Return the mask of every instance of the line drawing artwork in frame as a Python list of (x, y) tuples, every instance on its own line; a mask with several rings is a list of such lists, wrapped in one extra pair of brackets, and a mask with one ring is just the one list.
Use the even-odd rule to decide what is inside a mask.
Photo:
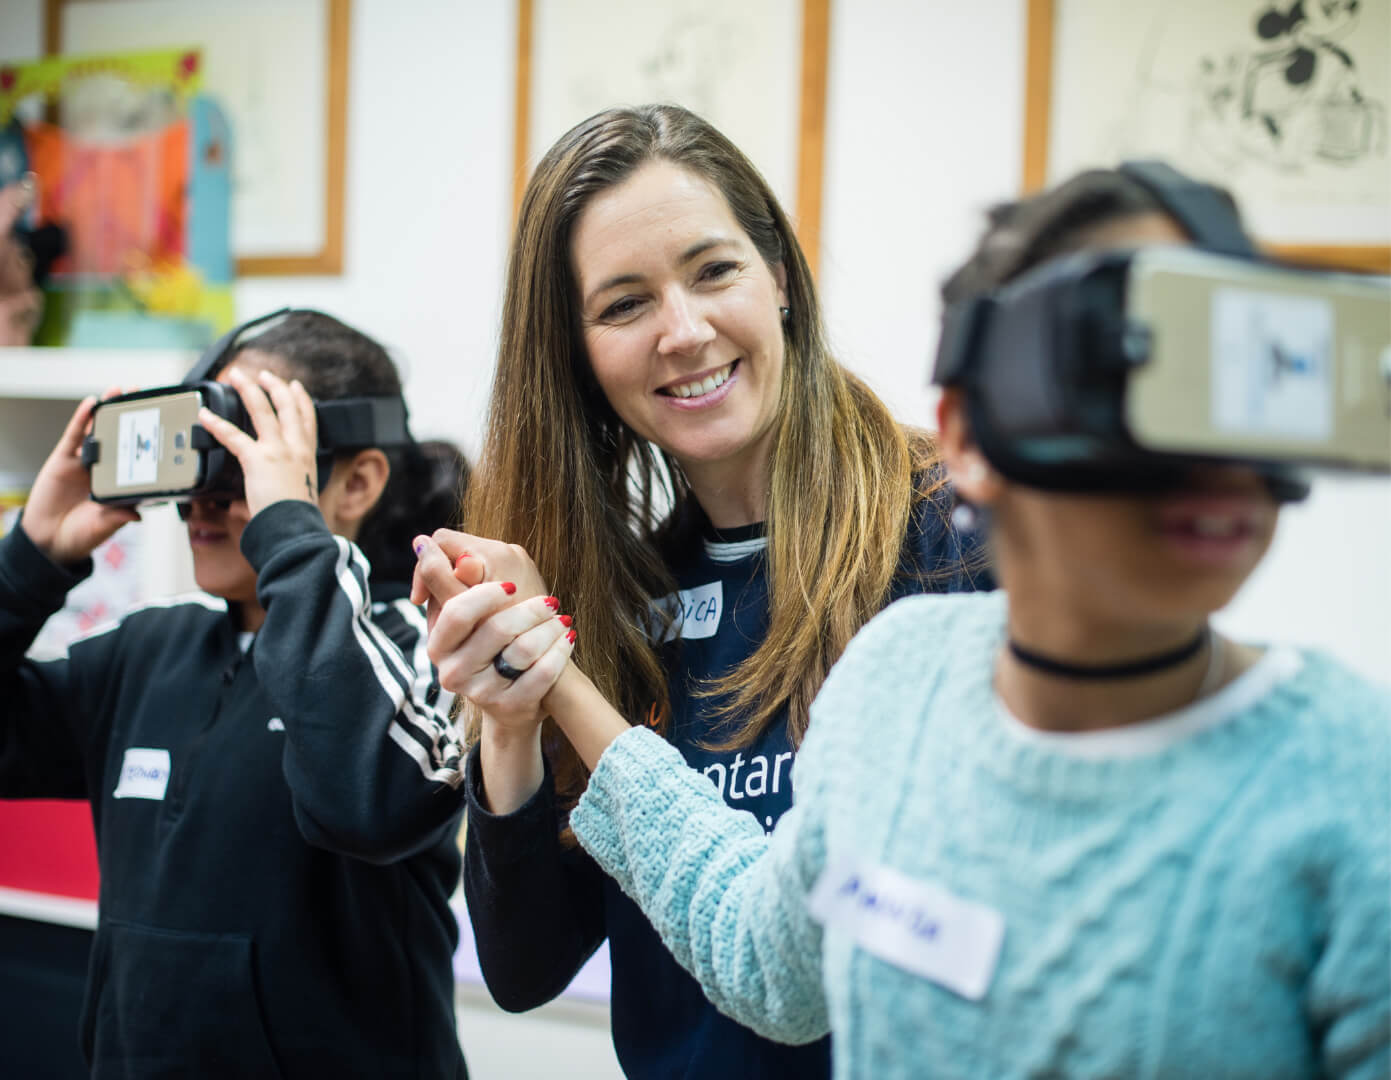
[(819, 254), (830, 0), (669, 0), (660, 4), (646, 0), (518, 0), (514, 217), (532, 167), (555, 139), (584, 118), (612, 105), (674, 102), (696, 111), (729, 137), (758, 167), (791, 217), (813, 273)]
[(1108, 165), (1125, 158), (1161, 157), (1186, 171), (1230, 188), (1241, 203), (1248, 227), (1268, 250), (1296, 260), (1391, 274), (1391, 3), (1382, 0), (1101, 0), (1028, 0), (1024, 190), (1033, 191), (1091, 165)]
[(45, 53), (104, 53), (172, 46), (200, 46), (203, 53), (203, 85), (229, 116), (232, 129), (232, 246), (238, 276), (336, 275), (342, 272), (350, 0), (244, 0), (231, 6), (218, 0), (45, 0)]

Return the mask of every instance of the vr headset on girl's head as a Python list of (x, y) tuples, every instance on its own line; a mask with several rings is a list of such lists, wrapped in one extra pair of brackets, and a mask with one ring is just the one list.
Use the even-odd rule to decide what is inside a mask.
[(1156, 162), (1128, 163), (1119, 170), (1147, 188), (1192, 237), (1195, 246), (1083, 252), (1050, 260), (995, 291), (951, 306), (945, 314), (933, 382), (962, 388), (973, 436), (991, 465), (1014, 482), (1045, 489), (1078, 492), (1144, 492), (1181, 487), (1194, 463), (1238, 463), (1260, 471), (1277, 500), (1294, 501), (1308, 495), (1310, 466), (1391, 472), (1391, 278), (1285, 266), (1260, 258), (1218, 192)]
[[(179, 384), (112, 397), (99, 403), (93, 413), (91, 433), (83, 440), (82, 461), (90, 470), (92, 498), (101, 503), (124, 505), (203, 498), (228, 500), (242, 496), (245, 486), (239, 462), (196, 421), (200, 405), (254, 435), (253, 425), (235, 389), (212, 379), (239, 349), (254, 344), (255, 335), (293, 312), (283, 309), (237, 326), (209, 348)], [(347, 398), (315, 403), (318, 432), (317, 467), (320, 490), (328, 481), (336, 451), (402, 445), (412, 442), (404, 400), (397, 395)]]

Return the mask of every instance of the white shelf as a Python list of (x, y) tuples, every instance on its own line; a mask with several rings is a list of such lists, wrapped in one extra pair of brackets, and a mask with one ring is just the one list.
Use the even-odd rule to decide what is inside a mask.
[(0, 914), (92, 930), (96, 928), (98, 920), (98, 906), (96, 901), (86, 900), (11, 888), (0, 887)]
[(32, 399), (77, 400), (88, 394), (98, 394), (112, 386), (135, 389), (178, 383), (197, 358), (197, 351), (170, 349), (117, 349), (10, 347), (0, 349), (0, 397)]

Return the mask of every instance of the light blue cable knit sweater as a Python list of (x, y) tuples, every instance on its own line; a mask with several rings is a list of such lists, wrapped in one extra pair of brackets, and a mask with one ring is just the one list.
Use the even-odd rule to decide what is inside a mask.
[[(835, 1075), (878, 1080), (912, 1077), (1386, 1078), (1391, 1069), (1391, 697), (1321, 656), (1276, 652), (1196, 709), (1145, 726), (1129, 754), (1083, 755), (1021, 733), (991, 691), (993, 657), (1004, 635), (1005, 597), (995, 594), (909, 598), (890, 607), (857, 636), (822, 688), (795, 771), (796, 803), (769, 838), (750, 815), (736, 812), (660, 738), (641, 728), (625, 734), (606, 751), (571, 821), (582, 844), (644, 909), (670, 948), (722, 1011), (772, 1037), (796, 1043), (832, 1030)], [(965, 926), (933, 887), (1002, 917), (1003, 945), (948, 962), (932, 952)], [(924, 961), (986, 980), (976, 1001), (912, 970)], [(807, 899), (823, 873), (854, 901), (814, 920)], [(983, 940), (977, 918), (966, 951)]]

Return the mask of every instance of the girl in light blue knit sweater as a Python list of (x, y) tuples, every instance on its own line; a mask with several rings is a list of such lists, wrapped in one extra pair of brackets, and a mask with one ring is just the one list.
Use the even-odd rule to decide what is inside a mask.
[[(1007, 480), (975, 444), (959, 390), (945, 392), (938, 419), (958, 493), (990, 512), (1000, 594), (904, 599), (863, 628), (823, 685), (794, 773), (795, 804), (769, 837), (752, 817), (736, 812), (659, 737), (618, 717), (571, 664), (542, 701), (595, 772), (571, 822), (580, 842), (638, 903), (719, 1009), (774, 1039), (805, 1042), (831, 1030), (836, 1076), (886, 1080), (901, 1077), (1385, 1077), (1391, 1074), (1391, 699), (1322, 655), (1236, 645), (1206, 627), (1258, 564), (1272, 537), (1277, 507), (1259, 473), (1239, 466), (1194, 469), (1181, 490), (1153, 496), (1055, 494)], [(948, 285), (948, 302), (989, 290), (1065, 250), (1186, 242), (1186, 235), (1150, 194), (1119, 173), (1098, 172), (998, 214), (979, 252)], [(483, 671), (498, 648), (531, 626), (513, 609), (494, 616), (480, 591), (470, 634), (466, 602), (435, 648)], [(495, 716), (530, 725), (537, 699), (480, 675), (474, 697)], [(536, 630), (503, 650), (510, 665), (526, 668), (544, 643)], [(568, 655), (569, 642), (556, 636), (546, 663)]]

